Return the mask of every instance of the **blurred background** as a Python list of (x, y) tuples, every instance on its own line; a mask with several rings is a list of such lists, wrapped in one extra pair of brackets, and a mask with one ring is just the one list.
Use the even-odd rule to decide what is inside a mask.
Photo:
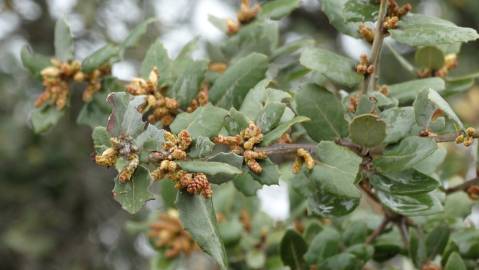
[[(69, 115), (46, 135), (34, 135), (30, 127), (29, 116), (34, 99), (41, 91), (41, 83), (34, 80), (21, 66), (19, 52), (24, 44), (28, 44), (37, 52), (47, 55), (53, 55), (53, 33), (55, 20), (64, 17), (70, 22), (76, 42), (76, 59), (82, 59), (108, 42), (121, 42), (135, 25), (150, 17), (158, 18), (137, 47), (128, 51), (125, 60), (113, 65), (114, 76), (127, 80), (136, 75), (145, 51), (156, 37), (160, 36), (171, 56), (175, 56), (181, 47), (195, 37), (213, 42), (222, 40), (226, 36), (207, 21), (209, 13), (221, 18), (234, 17), (240, 0), (81, 0), (48, 0), (44, 1), (22, 0), (0, 0), (0, 269), (147, 269), (148, 259), (153, 253), (144, 237), (129, 233), (125, 228), (127, 220), (141, 220), (143, 213), (133, 216), (127, 214), (111, 197), (113, 172), (97, 167), (91, 159), (92, 147), (89, 128), (76, 125), (75, 120), (81, 105), (73, 103)], [(282, 22), (283, 41), (287, 42), (306, 36), (312, 37), (323, 45), (337, 48), (345, 54), (355, 58), (368, 49), (362, 42), (337, 33), (320, 10), (320, 0), (303, 0), (300, 8)], [(463, 26), (479, 29), (479, 0), (424, 0), (412, 1), (416, 12), (443, 17)], [(479, 88), (474, 85), (460, 95), (453, 96), (451, 100), (461, 116), (470, 125), (479, 126)], [(287, 191), (282, 187), (271, 187), (261, 191), (264, 209), (276, 219), (284, 219), (288, 212)], [(458, 74), (479, 70), (478, 41), (465, 46), (459, 57), (460, 67), (454, 72)], [(382, 66), (384, 83), (391, 83), (408, 79), (398, 73), (399, 63), (385, 50)], [(452, 176), (466, 173), (468, 166), (463, 150), (447, 158), (446, 168)], [(206, 57), (204, 46), (197, 52), (196, 57)], [(412, 59), (413, 53), (408, 54), (408, 48), (396, 47)], [(280, 201), (272, 203), (271, 196)]]

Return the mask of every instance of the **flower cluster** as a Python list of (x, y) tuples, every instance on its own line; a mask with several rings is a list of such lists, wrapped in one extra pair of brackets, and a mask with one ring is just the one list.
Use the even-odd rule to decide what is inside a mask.
[(310, 170), (314, 168), (315, 162), (313, 158), (310, 153), (303, 148), (299, 148), (297, 151), (295, 160), (292, 167), (292, 171), (297, 174), (301, 169), (303, 165), (304, 163), (306, 167), (306, 168)]
[(212, 140), (217, 144), (221, 144), (228, 145), (233, 152), (240, 155), (243, 155), (247, 166), (255, 173), (259, 175), (262, 171), (262, 167), (257, 160), (262, 160), (267, 158), (267, 154), (262, 151), (255, 151), (254, 149), (255, 145), (260, 143), (263, 139), (263, 135), (260, 128), (252, 122), (250, 122), (247, 128), (241, 131), (240, 134), (232, 136), (227, 136), (219, 135)]
[(140, 78), (134, 78), (127, 87), (127, 92), (133, 95), (147, 95), (147, 102), (142, 112), (150, 112), (147, 118), (149, 122), (153, 124), (159, 121), (161, 122), (163, 126), (169, 126), (173, 121), (175, 116), (178, 112), (179, 103), (174, 99), (163, 96), (164, 89), (158, 87), (158, 81), (159, 77), (158, 70), (155, 66), (150, 73), (148, 80)]
[(479, 136), (474, 128), (470, 127), (468, 128), (467, 128), (465, 132), (456, 137), (456, 138), (455, 142), (458, 144), (465, 144), (463, 145), (467, 147), (473, 144), (474, 138), (476, 138)]
[(241, 4), (239, 12), (237, 14), (237, 21), (230, 19), (227, 20), (227, 33), (230, 34), (234, 34), (238, 32), (240, 28), (241, 25), (244, 25), (249, 23), (254, 20), (261, 9), (261, 7), (259, 4), (255, 4), (255, 5), (251, 7), (250, 5), (250, 1), (248, 0), (241, 0)]
[(182, 253), (188, 255), (192, 252), (199, 249), (199, 248), (190, 235), (182, 226), (178, 216), (178, 212), (175, 210), (169, 210), (168, 212), (160, 214), (157, 220), (149, 226), (148, 237), (154, 246), (159, 249), (165, 249), (165, 257), (170, 258), (174, 258)]
[(157, 152), (151, 152), (149, 160), (160, 165), (151, 174), (153, 179), (158, 180), (166, 178), (170, 179), (176, 182), (176, 189), (183, 189), (192, 194), (200, 194), (209, 199), (212, 195), (212, 190), (206, 175), (202, 173), (192, 173), (184, 171), (180, 167), (175, 161), (178, 160), (185, 160), (187, 157), (186, 151), (192, 143), (191, 137), (188, 131), (183, 130), (176, 136), (169, 132), (165, 132), (164, 139), (165, 137), (165, 142), (163, 145), (163, 151)]
[(208, 92), (209, 88), (207, 82), (203, 83), (201, 88), (197, 95), (197, 97), (191, 101), (190, 105), (188, 106), (186, 110), (187, 112), (191, 112), (195, 111), (198, 107), (207, 105), (208, 103)]
[(133, 144), (131, 138), (121, 137), (110, 137), (111, 146), (102, 152), (102, 154), (95, 156), (95, 162), (100, 166), (109, 167), (114, 166), (118, 158), (122, 157), (126, 159), (128, 163), (119, 173), (118, 178), (121, 183), (124, 183), (130, 180), (132, 176), (139, 164), (139, 160), (138, 151), (137, 147)]
[(387, 15), (383, 23), (383, 27), (385, 31), (397, 28), (399, 20), (413, 9), (411, 4), (407, 3), (401, 6), (395, 1), (397, 0), (389, 0), (388, 3), (388, 8)]
[(360, 25), (358, 31), (361, 37), (363, 37), (367, 42), (372, 43), (373, 43), (374, 39), (374, 32), (370, 27), (366, 26), (367, 25), (363, 23), (361, 24)]
[(37, 108), (42, 106), (47, 102), (49, 102), (61, 111), (67, 104), (70, 93), (69, 81), (82, 82), (86, 82), (87, 84), (82, 96), (83, 102), (90, 102), (92, 99), (94, 94), (101, 89), (101, 81), (102, 77), (111, 73), (111, 68), (109, 65), (105, 65), (89, 73), (85, 73), (81, 71), (81, 63), (77, 60), (62, 62), (56, 59), (52, 59), (51, 62), (52, 66), (48, 66), (41, 71), (42, 81), (44, 88), (44, 90), (40, 96), (36, 99), (35, 104)]
[(356, 67), (356, 72), (365, 75), (369, 75), (373, 73), (375, 68), (374, 65), (370, 64), (369, 63), (368, 57), (367, 54), (361, 54), (360, 57), (360, 61), (358, 65)]

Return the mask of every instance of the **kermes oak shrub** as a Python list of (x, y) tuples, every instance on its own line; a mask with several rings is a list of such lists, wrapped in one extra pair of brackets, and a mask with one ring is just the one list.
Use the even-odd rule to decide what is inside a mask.
[[(410, 4), (400, 5), (394, 0), (321, 0), (322, 9), (338, 32), (361, 38), (372, 46), (370, 52), (355, 60), (337, 54), (306, 38), (281, 45), (278, 20), (286, 16), (299, 5), (299, 0), (274, 0), (262, 6), (243, 0), (236, 18), (225, 20), (210, 16), (211, 22), (228, 35), (220, 44), (208, 44), (208, 59), (195, 60), (191, 57), (198, 40), (188, 43), (175, 59), (171, 59), (159, 40), (154, 42), (144, 56), (138, 77), (129, 82), (120, 81), (111, 74), (111, 64), (125, 57), (125, 50), (136, 45), (154, 19), (149, 19), (140, 25), (120, 44), (108, 44), (81, 61), (73, 58), (74, 44), (67, 21), (58, 20), (55, 31), (55, 56), (47, 57), (24, 48), (21, 55), (25, 67), (43, 83), (43, 92), (36, 100), (31, 118), (34, 131), (40, 133), (52, 128), (68, 110), (73, 91), (83, 88), (83, 108), (77, 118), (77, 123), (91, 126), (96, 164), (119, 171), (114, 181), (113, 197), (131, 214), (138, 212), (148, 200), (160, 200), (162, 206), (141, 226), (158, 252), (152, 263), (152, 269), (176, 269), (194, 253), (209, 254), (215, 269), (363, 269), (373, 267), (397, 255), (407, 256), (418, 269), (476, 269), (479, 256), (479, 231), (463, 225), (464, 216), (456, 213), (468, 210), (444, 211), (444, 206), (462, 208), (461, 204), (448, 206), (448, 197), (465, 191), (472, 200), (479, 198), (479, 179), (467, 179), (457, 186), (447, 187), (447, 179), (440, 179), (437, 171), (447, 152), (440, 144), (450, 142), (470, 146), (479, 135), (475, 129), (464, 125), (444, 98), (456, 91), (457, 82), (472, 82), (478, 74), (450, 77), (447, 73), (458, 65), (457, 57), (462, 43), (476, 40), (479, 36), (475, 30), (461, 27), (441, 19), (413, 13), (414, 9)], [(416, 79), (392, 85), (380, 85), (380, 59), (386, 37), (416, 49), (415, 66), (394, 50), (399, 72), (411, 73)], [(276, 224), (257, 208), (256, 191), (265, 185), (276, 185), (280, 179), (288, 183), (291, 203), (289, 220)]]

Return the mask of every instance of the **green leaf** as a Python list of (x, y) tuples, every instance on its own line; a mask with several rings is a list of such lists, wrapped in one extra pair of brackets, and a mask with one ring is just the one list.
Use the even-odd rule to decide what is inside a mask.
[(182, 113), (176, 116), (175, 120), (170, 126), (171, 131), (176, 134), (183, 130), (188, 130), (192, 138), (195, 139), (200, 136), (207, 137), (212, 137), (218, 135), (224, 123), (224, 119), (227, 114), (227, 111), (221, 108), (208, 104), (208, 105), (200, 107), (191, 113)]
[(242, 170), (229, 164), (220, 162), (198, 161), (177, 161), (178, 165), (183, 169), (189, 172), (199, 172), (204, 173), (209, 176), (210, 176), (209, 181), (216, 184), (221, 184), (226, 181), (231, 180), (233, 176), (237, 175), (242, 173)]
[(96, 151), (96, 153), (100, 153), (104, 150), (111, 145), (110, 138), (110, 136), (107, 131), (105, 127), (97, 126), (99, 127), (94, 128), (92, 134), (93, 143)]
[(451, 239), (458, 248), (459, 253), (465, 258), (476, 259), (479, 257), (479, 230), (471, 228), (467, 229), (464, 229), (456, 231), (451, 234)]
[(120, 203), (123, 209), (127, 211), (131, 214), (138, 212), (142, 208), (146, 201), (151, 200), (155, 197), (149, 192), (148, 188), (150, 184), (150, 176), (148, 170), (140, 166), (135, 170), (135, 171), (130, 181), (123, 183), (119, 182), (118, 178), (115, 178), (115, 185), (113, 191), (112, 190), (114, 199)]
[(276, 141), (295, 124), (305, 122), (311, 120), (307, 117), (301, 116), (297, 116), (291, 120), (283, 123), (279, 125), (275, 128), (269, 132), (265, 134), (261, 143), (262, 146), (267, 146), (271, 144)]
[(132, 47), (136, 46), (136, 45), (144, 34), (146, 33), (148, 26), (152, 23), (156, 21), (156, 18), (149, 18), (138, 25), (134, 28), (122, 43), (120, 46), (121, 46), (122, 50)]
[(107, 101), (112, 107), (112, 112), (108, 120), (107, 129), (112, 136), (128, 135), (129, 136), (135, 137), (144, 130), (145, 124), (142, 119), (142, 114), (138, 110), (139, 107), (145, 103), (145, 96), (132, 96), (125, 92), (113, 92), (108, 95)]
[(361, 22), (351, 22), (346, 20), (345, 6), (349, 0), (321, 0), (321, 8), (328, 18), (331, 25), (332, 25), (340, 32), (355, 37), (359, 37), (358, 28)]
[(351, 224), (346, 228), (345, 229), (343, 233), (343, 238), (345, 242), (345, 244), (349, 246), (357, 244), (361, 244), (365, 242), (369, 234), (369, 230), (366, 223), (364, 222), (358, 221), (360, 222), (354, 222)]
[(460, 255), (456, 252), (453, 252), (449, 257), (449, 258), (445, 266), (444, 270), (467, 270), (467, 268), (463, 260)]
[(415, 112), (415, 116), (417, 124), (423, 128), (428, 128), (433, 120), (433, 116), (437, 109), (440, 109), (448, 118), (456, 123), (459, 128), (464, 129), (462, 122), (455, 113), (448, 103), (435, 91), (431, 89), (427, 89), (420, 92), (417, 97), (413, 105)]
[(396, 143), (408, 135), (415, 122), (414, 117), (414, 109), (411, 107), (402, 107), (398, 108), (392, 108), (381, 112), (380, 116), (386, 124), (386, 136), (383, 143), (387, 144)]
[(360, 145), (367, 147), (373, 147), (378, 145), (382, 143), (386, 136), (386, 123), (375, 115), (371, 114), (364, 114), (356, 117), (352, 120), (349, 126), (349, 130), (350, 136), (353, 142)]
[(389, 86), (390, 92), (390, 96), (398, 99), (401, 104), (407, 103), (412, 101), (416, 98), (417, 94), (426, 89), (433, 89), (441, 93), (446, 87), (444, 80), (440, 78), (435, 77), (433, 78), (429, 78), (414, 80), (402, 83), (391, 85)]
[(468, 90), (474, 85), (475, 81), (474, 79), (466, 79), (462, 80), (458, 80), (448, 81), (446, 85), (446, 90), (443, 92), (441, 92), (442, 95), (447, 97), (448, 96), (460, 93), (462, 93)]
[(93, 100), (85, 104), (84, 104), (77, 117), (77, 123), (89, 126), (93, 128), (106, 124), (109, 116), (111, 112), (111, 108), (105, 104), (107, 93), (106, 91), (101, 91), (103, 92), (97, 93), (93, 96)]
[(453, 23), (436, 17), (432, 17), (424, 15), (410, 13), (401, 19), (397, 29), (389, 30), (392, 38), (399, 42), (412, 46), (436, 46), (439, 44), (452, 44), (460, 42), (466, 42), (476, 40), (479, 36), (475, 30), (471, 28), (458, 27)]
[(352, 198), (343, 196), (339, 196), (320, 189), (317, 189), (308, 199), (308, 206), (310, 210), (316, 214), (323, 216), (343, 216), (352, 212), (358, 206), (360, 201), (359, 198)]
[(432, 140), (433, 139), (413, 136), (404, 138), (399, 144), (385, 150), (383, 155), (373, 161), (374, 165), (381, 171), (386, 172), (395, 172), (400, 171), (414, 167), (419, 162), (423, 160), (434, 152), (437, 148), (437, 144)]
[(164, 86), (170, 83), (171, 73), (171, 61), (166, 50), (161, 42), (162, 41), (158, 38), (150, 47), (147, 52), (141, 65), (140, 72), (141, 77), (148, 79), (149, 75), (153, 68), (153, 67), (157, 67), (159, 72), (159, 86)]
[(22, 47), (20, 54), (23, 66), (34, 76), (36, 77), (40, 77), (41, 75), (41, 71), (45, 68), (51, 65), (50, 60), (49, 58), (43, 55), (34, 53), (31, 48), (30, 46), (26, 45)]
[(218, 224), (218, 227), (221, 238), (226, 248), (234, 247), (240, 241), (243, 231), (243, 226), (239, 220), (240, 219), (235, 217), (235, 218), (224, 221)]
[(432, 153), (434, 154), (432, 154), (416, 164), (413, 168), (425, 174), (430, 175), (434, 174), (438, 169), (439, 166), (443, 163), (445, 159), (447, 154), (447, 150), (443, 148), (438, 148), (437, 150)]
[(350, 87), (354, 87), (362, 80), (362, 76), (355, 71), (355, 62), (348, 58), (320, 48), (307, 48), (302, 53), (300, 59), (300, 63), (306, 67), (319, 73), (334, 82), (340, 84)]
[(268, 79), (264, 79), (258, 83), (249, 91), (244, 100), (241, 106), (240, 112), (246, 115), (249, 119), (253, 120), (257, 119), (257, 118), (260, 113), (268, 104), (273, 103), (280, 103), (285, 101), (291, 99), (291, 95), (287, 92), (266, 87), (272, 82)]
[(189, 156), (193, 158), (202, 158), (210, 154), (213, 150), (215, 145), (209, 138), (201, 136), (199, 136), (193, 141), (193, 145), (189, 148), (188, 153)]
[(224, 246), (219, 236), (215, 213), (211, 199), (206, 199), (202, 196), (197, 195), (193, 196), (188, 193), (183, 191), (178, 191), (176, 204), (179, 211), (182, 224), (191, 235), (194, 241), (219, 264), (220, 269), (224, 270), (228, 270), (228, 265), (226, 253)]
[(419, 233), (416, 229), (412, 228), (410, 228), (409, 233), (409, 255), (411, 258), (414, 264), (417, 268), (420, 268), (426, 261), (427, 260), (426, 247), (425, 241), (423, 235)]
[(50, 105), (45, 105), (40, 108), (36, 108), (32, 111), (31, 118), (33, 129), (35, 133), (41, 133), (45, 132), (58, 123), (60, 119), (64, 114), (64, 110), (59, 110), (55, 107)]
[(379, 11), (379, 5), (373, 4), (368, 0), (348, 0), (344, 6), (344, 10), (345, 20), (349, 22), (361, 22), (370, 21), (374, 20), (377, 16)]
[(57, 58), (63, 61), (74, 59), (74, 52), (73, 37), (70, 28), (65, 19), (58, 19), (55, 26), (54, 40), (55, 54)]
[(268, 62), (266, 56), (258, 53), (253, 53), (239, 60), (227, 69), (225, 73), (218, 78), (209, 92), (209, 100), (221, 107), (226, 108), (234, 107), (239, 109), (245, 97), (250, 89), (252, 88), (263, 78), (266, 71)]
[(140, 134), (135, 138), (134, 143), (135, 141), (135, 146), (144, 151), (150, 152), (151, 151), (159, 151), (163, 150), (164, 136), (165, 131), (161, 129), (159, 129), (155, 126), (150, 124), (148, 124), (147, 128)]
[(280, 245), (280, 252), (281, 258), (284, 264), (288, 266), (294, 270), (300, 270), (304, 268), (305, 264), (303, 257), (307, 250), (307, 245), (303, 238), (295, 231), (291, 229), (287, 230), (282, 239)]
[(104, 46), (97, 50), (92, 54), (87, 57), (82, 61), (81, 68), (82, 71), (88, 73), (98, 68), (102, 65), (105, 64), (111, 59), (118, 56), (120, 51), (118, 47), (114, 45), (110, 44), (108, 44)]
[(362, 264), (353, 254), (347, 253), (342, 253), (331, 257), (327, 259), (319, 265), (319, 269), (323, 270), (361, 270), (363, 265)]
[(277, 185), (280, 177), (278, 166), (274, 163), (268, 158), (267, 159), (258, 161), (261, 166), (263, 169), (261, 173), (257, 174), (251, 171), (250, 172), (254, 179), (263, 185)]
[(243, 25), (237, 33), (225, 41), (222, 46), (222, 50), (225, 56), (231, 59), (229, 63), (235, 63), (253, 53), (258, 53), (270, 56), (277, 47), (279, 42), (279, 22), (268, 20), (256, 20), (247, 25)]
[(362, 263), (369, 261), (373, 256), (374, 254), (374, 250), (373, 246), (359, 243), (351, 246), (346, 249), (347, 253), (349, 253), (353, 255), (358, 259), (362, 260)]
[(277, 20), (289, 15), (290, 13), (300, 5), (300, 1), (298, 0), (275, 0), (273, 1), (269, 1), (262, 5), (260, 16)]
[(377, 189), (393, 194), (405, 195), (412, 194), (423, 193), (431, 191), (435, 189), (440, 186), (440, 183), (435, 179), (418, 171), (413, 169), (409, 169), (398, 172), (390, 173), (379, 174), (375, 174), (370, 177), (371, 184)]
[(447, 224), (441, 224), (436, 227), (427, 235), (426, 240), (427, 254), (429, 259), (434, 259), (436, 255), (438, 255), (442, 254), (448, 242), (450, 234), (450, 230)]
[(280, 121), (286, 107), (286, 105), (282, 103), (273, 102), (265, 106), (265, 107), (259, 114), (256, 119), (256, 124), (260, 127), (262, 132), (265, 133), (269, 132), (272, 128), (276, 127)]
[(187, 63), (188, 63), (183, 73), (178, 75), (179, 77), (176, 81), (172, 88), (168, 90), (169, 96), (176, 99), (182, 109), (186, 109), (190, 105), (192, 100), (195, 98), (199, 90), (204, 79), (208, 64), (207, 61), (202, 60), (198, 61), (188, 60)]
[(260, 183), (256, 181), (250, 173), (244, 173), (242, 174), (237, 176), (233, 179), (233, 183), (236, 188), (237, 189), (246, 196), (255, 196), (258, 189), (259, 190), (262, 186)]
[(309, 136), (316, 141), (327, 140), (331, 140), (341, 138), (347, 136), (347, 123), (344, 117), (343, 107), (336, 96), (322, 87), (312, 84), (306, 84), (295, 96), (297, 115), (304, 115), (312, 120), (303, 124), (308, 133)]
[(432, 46), (426, 46), (428, 47), (424, 47), (417, 50), (415, 56), (415, 61), (418, 66), (422, 68), (426, 68), (430, 69), (437, 70), (443, 67), (444, 63), (445, 63), (444, 54), (441, 50), (436, 47)]
[(403, 195), (391, 194), (380, 191), (377, 192), (378, 197), (382, 204), (389, 208), (393, 211), (400, 214), (408, 216), (422, 216), (436, 214), (443, 211), (443, 208), (438, 198), (434, 194), (430, 193), (426, 193), (410, 195)]
[(360, 193), (354, 184), (361, 162), (361, 158), (346, 148), (338, 145), (330, 141), (322, 141), (317, 147), (316, 153), (320, 159), (320, 163), (314, 167), (312, 174), (313, 179), (320, 185), (323, 190), (334, 195), (351, 198), (360, 198)]
[(225, 118), (225, 127), (228, 132), (230, 135), (234, 135), (238, 134), (248, 126), (250, 119), (249, 119), (242, 113), (233, 108), (232, 107)]
[(309, 264), (317, 264), (322, 262), (328, 258), (333, 256), (341, 252), (341, 236), (334, 228), (326, 227), (313, 238), (307, 252), (304, 256), (305, 261)]

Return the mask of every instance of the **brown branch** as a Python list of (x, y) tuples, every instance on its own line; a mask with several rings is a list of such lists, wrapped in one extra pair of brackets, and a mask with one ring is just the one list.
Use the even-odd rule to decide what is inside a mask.
[(375, 88), (378, 74), (379, 70), (378, 65), (382, 49), (385, 36), (385, 31), (384, 33), (383, 25), (385, 18), (387, 14), (388, 5), (387, 0), (381, 0), (379, 10), (378, 19), (375, 31), (375, 35), (374, 40), (372, 45), (371, 54), (369, 58), (369, 63), (375, 67), (372, 73), (366, 78), (366, 82), (364, 84), (363, 90), (363, 94), (367, 94), (368, 90), (373, 91)]
[(397, 223), (396, 224), (398, 227), (402, 240), (406, 249), (409, 245), (409, 238), (408, 234), (407, 227), (408, 226), (405, 218), (402, 216), (401, 220)]
[(384, 217), (384, 218), (380, 225), (371, 233), (366, 240), (365, 244), (370, 244), (379, 236), (383, 233), (390, 221), (387, 217)]
[(298, 149), (302, 148), (312, 153), (314, 153), (316, 149), (317, 144), (273, 144), (273, 145), (266, 147), (259, 147), (254, 149), (257, 151), (261, 151), (266, 152), (267, 155), (290, 154), (294, 152), (295, 154)]
[(450, 194), (456, 192), (465, 190), (471, 186), (475, 185), (479, 185), (479, 177), (473, 179), (463, 182), (463, 183), (453, 187), (446, 189), (445, 192), (446, 194)]

